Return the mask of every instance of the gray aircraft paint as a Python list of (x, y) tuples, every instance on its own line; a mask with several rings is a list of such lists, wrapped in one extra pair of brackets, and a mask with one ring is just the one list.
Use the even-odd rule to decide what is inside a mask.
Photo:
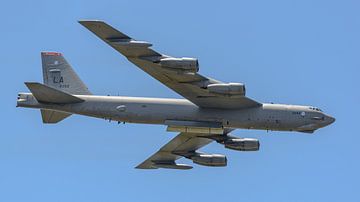
[[(61, 53), (51, 52), (42, 52), (42, 57), (44, 84), (29, 82), (25, 83), (32, 93), (18, 93), (17, 107), (41, 109), (43, 123), (58, 123), (72, 114), (84, 115), (113, 121), (134, 123), (157, 124), (168, 126), (167, 130), (181, 132), (154, 154), (136, 167), (143, 169), (169, 168), (178, 169), (191, 169), (192, 166), (175, 163), (177, 159), (184, 157), (192, 160), (197, 164), (209, 166), (227, 166), (227, 160), (224, 155), (216, 154), (205, 154), (197, 150), (213, 141), (223, 144), (227, 148), (242, 151), (256, 151), (260, 148), (258, 140), (249, 138), (236, 138), (229, 133), (235, 129), (257, 129), (279, 131), (296, 131), (309, 133), (333, 123), (335, 119), (315, 107), (294, 105), (261, 103), (245, 96), (245, 86), (240, 83), (224, 83), (198, 74), (198, 63), (196, 59), (176, 58), (159, 53), (149, 48), (151, 44), (133, 39), (103, 22), (95, 20), (79, 22), (124, 56), (131, 62), (186, 99), (174, 99), (92, 95), (85, 85), (77, 75)], [(191, 64), (185, 67), (180, 66), (175, 68), (169, 67), (169, 61), (183, 61)]]
[(24, 107), (54, 110), (106, 119), (114, 121), (136, 123), (159, 124), (164, 124), (166, 120), (179, 120), (200, 121), (221, 122), (225, 128), (259, 129), (279, 131), (312, 131), (330, 124), (334, 121), (334, 118), (322, 112), (311, 109), (313, 107), (305, 106), (274, 104), (262, 104), (262, 106), (254, 108), (237, 110), (230, 110), (208, 109), (200, 108), (185, 99), (144, 98), (136, 97), (106, 96), (84, 95), (76, 95), (76, 97), (83, 99), (85, 102), (73, 104), (57, 105), (51, 104), (41, 104), (29, 93), (20, 93), (20, 99), (16, 105), (20, 107)]

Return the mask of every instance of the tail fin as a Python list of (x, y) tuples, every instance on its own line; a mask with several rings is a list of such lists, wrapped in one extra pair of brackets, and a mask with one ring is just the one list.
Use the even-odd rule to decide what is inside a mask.
[[(33, 83), (29, 82), (25, 83), (32, 93), (37, 100), (37, 101), (50, 104), (66, 104), (83, 102), (83, 100), (79, 98), (72, 95), (72, 94), (79, 95), (89, 95), (91, 94), (86, 85), (82, 82), (78, 76), (74, 71), (69, 63), (65, 59), (61, 53), (55, 52), (41, 52), (43, 75), (44, 85), (37, 83)], [(56, 111), (55, 110), (41, 109), (41, 112), (43, 123), (56, 123), (61, 121), (71, 115), (71, 113)]]
[(78, 76), (74, 71), (69, 63), (64, 58), (61, 53), (55, 52), (42, 52), (41, 54), (42, 60), (42, 64), (44, 84), (55, 89), (71, 94), (84, 95), (89, 95), (91, 94), (86, 85), (82, 82)]
[[(25, 82), (26, 85), (32, 93), (32, 94), (38, 102), (49, 104), (66, 104), (79, 103), (85, 101), (81, 99), (65, 92), (58, 90), (55, 89), (42, 84), (34, 82)], [(55, 110), (41, 109), (41, 112), (43, 123), (57, 123), (71, 115), (71, 113), (56, 111)]]

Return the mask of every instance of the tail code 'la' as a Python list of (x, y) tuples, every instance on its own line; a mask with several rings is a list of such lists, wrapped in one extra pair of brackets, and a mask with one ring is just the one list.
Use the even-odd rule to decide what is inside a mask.
[(78, 76), (74, 71), (69, 63), (64, 58), (61, 53), (55, 52), (42, 52), (41, 54), (44, 84), (48, 86), (71, 94), (82, 95), (89, 95), (91, 94), (86, 85), (82, 82)]

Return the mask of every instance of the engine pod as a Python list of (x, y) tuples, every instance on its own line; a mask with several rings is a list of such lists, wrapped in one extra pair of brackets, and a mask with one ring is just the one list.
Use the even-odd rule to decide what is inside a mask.
[(192, 155), (191, 160), (195, 163), (200, 165), (218, 167), (223, 167), (227, 165), (227, 159), (225, 155), (217, 154), (197, 154), (193, 156)]
[(260, 144), (258, 140), (257, 139), (249, 138), (230, 138), (232, 139), (225, 140), (223, 144), (224, 144), (225, 148), (241, 151), (258, 151), (260, 147)]
[(195, 73), (199, 71), (199, 64), (197, 59), (195, 58), (185, 58), (187, 57), (177, 58), (169, 57), (167, 58), (163, 58), (158, 61), (154, 62), (161, 65), (161, 67), (166, 68), (172, 70), (191, 72)]
[(246, 92), (245, 85), (241, 83), (220, 83), (218, 84), (211, 84), (207, 86), (207, 88), (211, 94), (212, 93), (224, 95), (234, 95), (245, 96)]

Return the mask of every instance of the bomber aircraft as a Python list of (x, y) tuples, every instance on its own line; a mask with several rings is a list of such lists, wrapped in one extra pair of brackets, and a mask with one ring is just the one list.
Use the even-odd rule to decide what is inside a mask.
[(41, 52), (44, 84), (36, 82), (25, 82), (31, 93), (18, 93), (17, 106), (40, 109), (43, 123), (56, 123), (73, 114), (77, 114), (122, 122), (167, 125), (167, 131), (180, 133), (154, 154), (135, 168), (144, 169), (170, 168), (175, 169), (192, 169), (190, 165), (177, 163), (176, 160), (183, 157), (190, 159), (194, 163), (206, 166), (227, 166), (227, 157), (220, 154), (209, 154), (197, 151), (202, 147), (214, 141), (221, 144), (226, 148), (241, 151), (259, 151), (259, 140), (251, 138), (241, 138), (230, 135), (234, 129), (257, 129), (277, 131), (293, 131), (309, 133), (333, 123), (335, 119), (316, 107), (266, 103), (261, 103), (246, 96), (245, 85), (241, 83), (224, 83), (199, 74), (199, 64), (197, 59), (184, 57), (178, 58), (162, 54), (150, 48), (152, 44), (134, 39), (115, 29), (103, 21), (93, 20), (78, 21), (81, 24), (117, 51), (123, 55), (131, 62), (156, 79), (185, 98), (179, 99), (152, 98), (92, 95), (86, 86), (79, 78), (62, 54), (57, 52)]

